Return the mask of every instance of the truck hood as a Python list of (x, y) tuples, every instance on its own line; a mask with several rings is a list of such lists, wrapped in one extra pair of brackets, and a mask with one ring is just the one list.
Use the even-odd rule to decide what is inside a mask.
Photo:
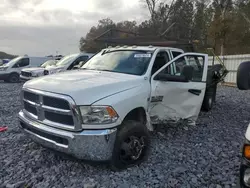
[(125, 74), (108, 72), (104, 71), (84, 70), (73, 70), (71, 71), (63, 72), (34, 79), (29, 81), (24, 84), (24, 87), (56, 93), (67, 95), (72, 97), (75, 101), (77, 105), (89, 105), (99, 100), (117, 93), (131, 89), (137, 87), (141, 85), (144, 79), (142, 76), (138, 76)]
[(34, 67), (32, 68), (25, 68), (21, 70), (27, 72), (39, 73), (44, 71), (44, 68), (40, 67)]

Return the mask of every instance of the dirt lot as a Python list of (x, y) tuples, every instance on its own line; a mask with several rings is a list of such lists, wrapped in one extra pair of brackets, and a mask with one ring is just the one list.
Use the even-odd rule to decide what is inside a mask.
[(244, 92), (231, 87), (220, 87), (218, 90), (216, 107), (209, 113), (201, 113), (196, 126), (184, 126), (180, 127), (158, 126), (157, 131), (152, 134), (152, 151), (148, 160), (138, 167), (133, 167), (121, 172), (112, 172), (106, 164), (99, 164), (91, 165), (85, 162), (63, 156), (59, 156), (53, 152), (34, 143), (23, 133), (18, 126), (17, 114), (20, 109), (19, 95), (21, 88), (21, 84), (12, 84), (0, 83), (0, 125), (6, 125), (9, 127), (8, 131), (0, 134), (0, 187), (86, 187), (134, 187), (211, 187), (233, 187), (236, 183), (239, 174), (240, 154), (240, 149), (248, 123), (250, 122), (250, 92)]

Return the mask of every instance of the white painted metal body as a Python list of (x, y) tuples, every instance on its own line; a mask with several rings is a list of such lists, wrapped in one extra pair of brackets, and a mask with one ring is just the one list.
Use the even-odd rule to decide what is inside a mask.
[[(172, 50), (183, 53), (183, 51), (179, 49), (159, 47), (136, 47), (137, 50), (153, 51), (153, 54), (146, 73), (140, 76), (111, 72), (91, 70), (76, 70), (60, 73), (39, 78), (29, 81), (24, 84), (24, 88), (30, 88), (70, 96), (75, 102), (77, 106), (86, 105), (105, 105), (112, 106), (119, 116), (118, 120), (114, 123), (108, 124), (88, 125), (84, 124), (82, 128), (93, 129), (104, 129), (118, 126), (131, 110), (142, 107), (148, 115), (152, 116), (157, 115), (162, 120), (171, 120), (174, 118), (177, 120), (190, 118), (195, 121), (198, 116), (204, 96), (206, 85), (208, 58), (206, 54), (201, 54), (193, 53), (183, 54), (175, 58), (151, 76), (151, 70), (155, 59), (158, 52), (165, 51), (170, 55)], [(154, 78), (160, 71), (184, 55), (195, 55), (203, 56), (205, 59), (202, 82), (187, 82), (183, 83), (155, 81)], [(151, 99), (159, 94), (163, 96), (163, 101), (155, 103), (151, 103)], [(194, 95), (188, 92), (188, 89), (197, 89), (202, 90), (201, 95)], [(135, 48), (131, 47), (124, 48), (119, 48), (119, 50), (134, 50)], [(175, 112), (173, 113), (168, 109), (171, 109)]]
[[(48, 60), (53, 59), (52, 57), (32, 57), (24, 56), (20, 56), (15, 62), (14, 58), (12, 62), (12, 60), (6, 64), (5, 64), (1, 67), (0, 66), (0, 74), (7, 74), (16, 73), (20, 74), (22, 69), (25, 68), (33, 67), (37, 67), (39, 66), (43, 63)], [(14, 66), (22, 60), (25, 59), (28, 58), (29, 60), (29, 64), (25, 66), (20, 67), (16, 67)], [(3, 68), (4, 66), (4, 68), (2, 71), (1, 68)]]
[[(88, 53), (76, 53), (78, 54), (73, 54), (66, 56), (59, 61), (57, 65), (51, 66), (45, 69), (47, 70), (49, 74), (55, 74), (53, 73), (63, 72), (70, 69), (68, 68), (80, 58), (83, 57), (91, 58), (94, 54)], [(65, 64), (60, 65), (60, 62), (69, 57), (70, 56), (72, 56), (72, 58), (71, 58), (64, 63)]]

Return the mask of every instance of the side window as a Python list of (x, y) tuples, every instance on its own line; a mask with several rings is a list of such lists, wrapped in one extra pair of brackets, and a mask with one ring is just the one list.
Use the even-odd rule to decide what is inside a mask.
[(20, 59), (13, 67), (13, 68), (24, 67), (29, 65), (29, 58), (22, 58), (24, 59)]
[(193, 77), (192, 81), (202, 81), (203, 72), (204, 68), (204, 57), (198, 56), (187, 56), (187, 60), (189, 65), (191, 65), (194, 69)]
[(177, 76), (181, 75), (183, 67), (186, 65), (187, 65), (187, 63), (184, 57), (182, 57), (176, 60), (176, 61), (172, 63), (174, 65), (172, 65), (174, 70), (174, 74), (172, 75), (179, 75)]
[[(170, 59), (168, 53), (165, 51), (160, 51), (162, 52), (158, 52), (158, 54), (157, 54), (152, 68), (151, 75), (152, 75), (157, 71), (168, 62), (170, 61)], [(168, 71), (170, 71), (169, 69)]]
[(80, 59), (80, 61), (84, 61), (84, 62), (88, 60), (90, 58), (87, 56), (81, 56)]
[(172, 52), (173, 58), (174, 58), (182, 54), (181, 52), (173, 51)]
[[(179, 58), (175, 61), (173, 62), (160, 72), (159, 74), (164, 74), (174, 76), (181, 76), (183, 73), (183, 67), (187, 65), (191, 65), (194, 68), (192, 80), (190, 81), (198, 82), (202, 81), (203, 72), (204, 68), (204, 64), (205, 60), (204, 57), (200, 56), (192, 55), (188, 56), (184, 56)], [(170, 71), (171, 70), (173, 71)]]
[(68, 70), (71, 70), (74, 66), (78, 65), (81, 61), (85, 61), (88, 60), (89, 57), (87, 56), (82, 56), (78, 57), (69, 67)]

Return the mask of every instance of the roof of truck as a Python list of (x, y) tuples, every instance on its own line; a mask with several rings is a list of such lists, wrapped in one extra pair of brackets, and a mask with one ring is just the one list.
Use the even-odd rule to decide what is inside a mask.
[(185, 52), (182, 49), (169, 47), (155, 46), (138, 46), (134, 45), (132, 46), (128, 46), (124, 45), (126, 46), (111, 46), (107, 48), (103, 49), (106, 50), (135, 50), (150, 51), (155, 51), (157, 49), (161, 49), (172, 50), (176, 51)]

